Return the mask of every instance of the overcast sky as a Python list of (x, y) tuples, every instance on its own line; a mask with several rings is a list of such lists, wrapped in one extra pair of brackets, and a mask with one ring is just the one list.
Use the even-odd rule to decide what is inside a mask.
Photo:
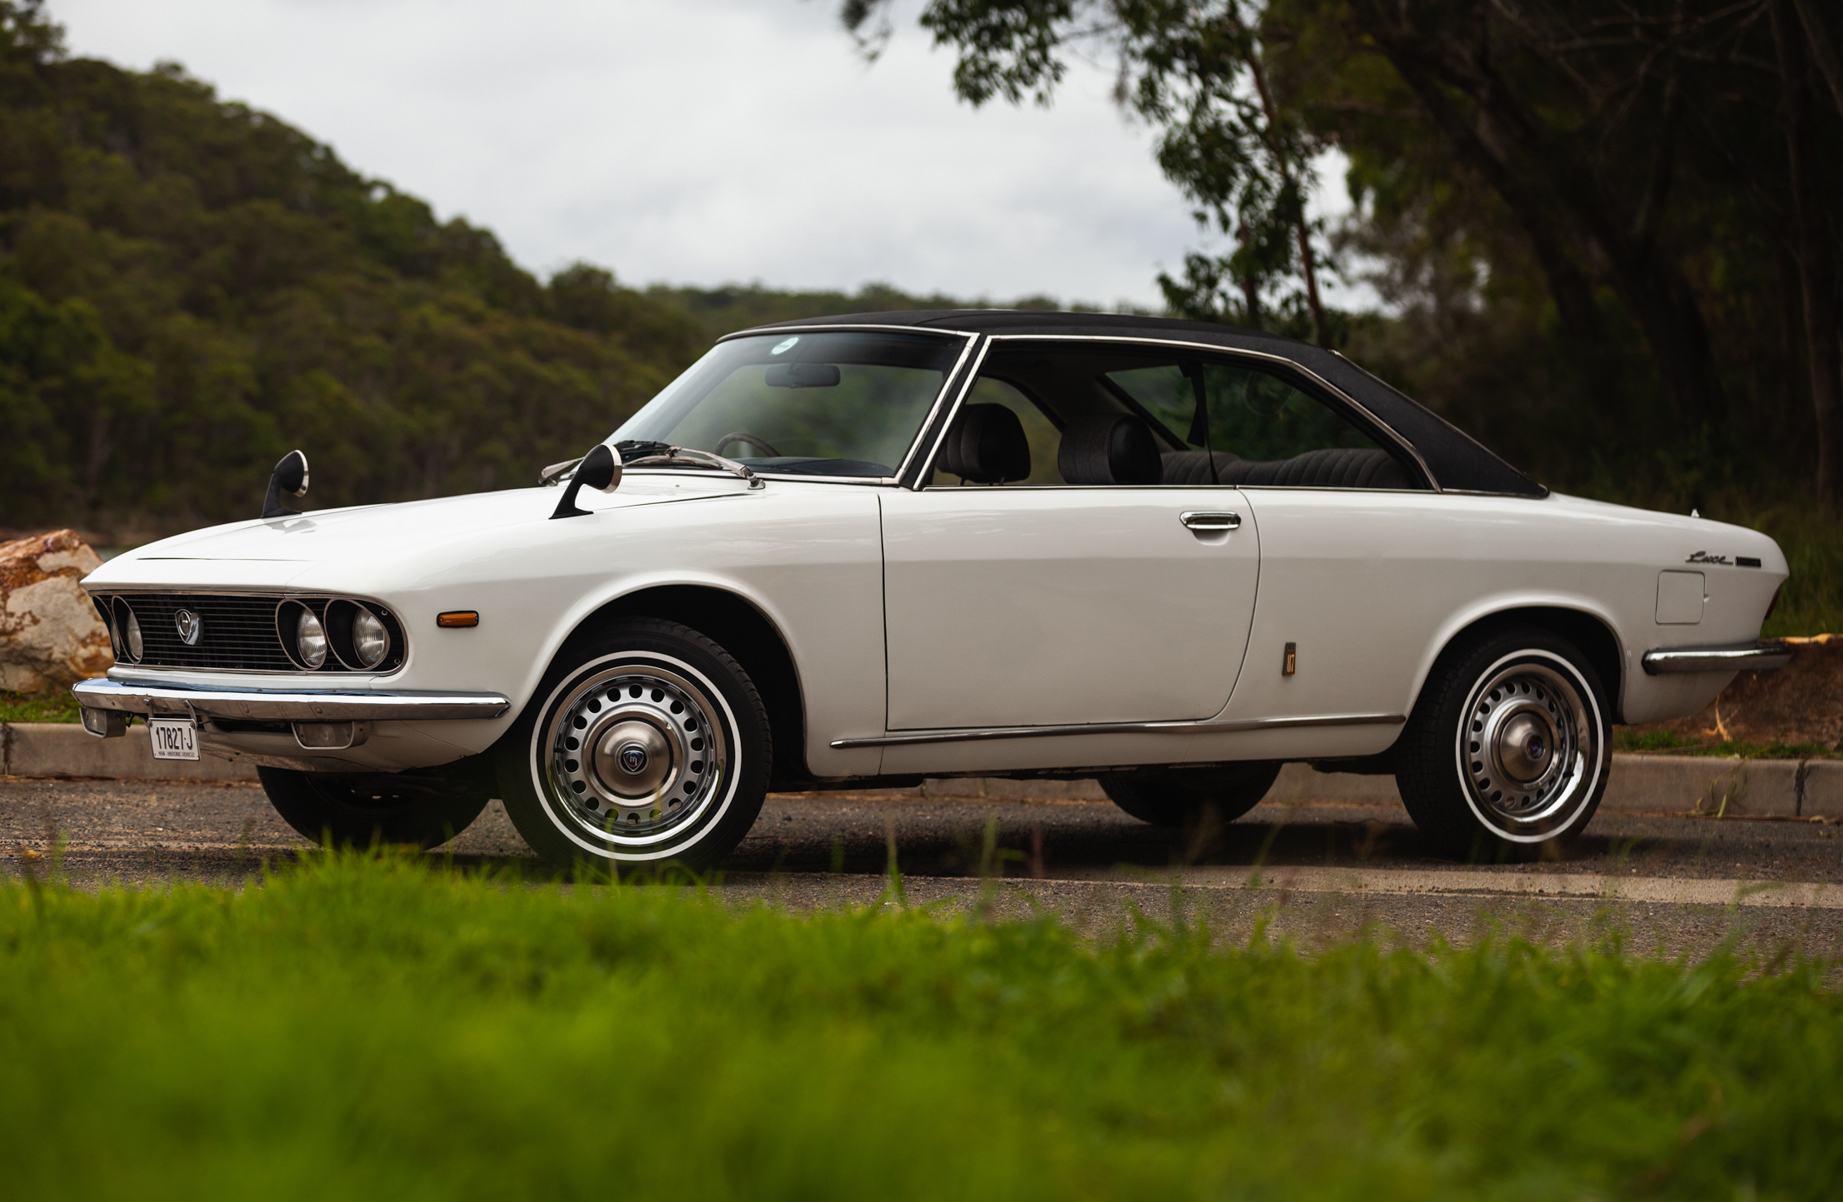
[(580, 258), (612, 268), (623, 281), (853, 288), (870, 281), (999, 301), (1042, 292), (1066, 301), (1157, 305), (1156, 271), (1177, 269), (1199, 237), (1183, 200), (1152, 163), (1150, 130), (1127, 121), (1107, 98), (1111, 78), (1099, 67), (1074, 70), (1053, 109), (967, 108), (950, 94), (951, 55), (930, 50), (909, 9), (883, 59), (866, 65), (836, 22), (836, 0), (257, 0), (50, 0), (72, 52), (138, 68), (173, 59), (232, 99), (275, 114), (332, 146), (348, 164), (495, 231), (518, 262), (544, 275)]

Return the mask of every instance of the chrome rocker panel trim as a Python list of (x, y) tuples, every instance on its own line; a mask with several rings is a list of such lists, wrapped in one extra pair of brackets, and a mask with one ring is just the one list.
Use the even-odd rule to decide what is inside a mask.
[(1779, 668), (1791, 659), (1794, 649), (1786, 644), (1769, 640), (1762, 640), (1753, 643), (1725, 646), (1711, 646), (1653, 650), (1644, 654), (1641, 661), (1644, 671), (1651, 675), (1746, 670), (1759, 671)]
[(1220, 733), (1307, 727), (1371, 725), (1401, 725), (1407, 720), (1403, 714), (1352, 714), (1220, 721), (1165, 721), (920, 731), (834, 740), (829, 745), (837, 749), (964, 742), (1004, 739), (1135, 733)]
[(96, 679), (79, 682), (72, 691), (82, 707), (140, 714), (157, 713), (266, 721), (444, 720), (497, 718), (510, 708), (509, 698), (497, 693), (265, 690), (154, 685)]

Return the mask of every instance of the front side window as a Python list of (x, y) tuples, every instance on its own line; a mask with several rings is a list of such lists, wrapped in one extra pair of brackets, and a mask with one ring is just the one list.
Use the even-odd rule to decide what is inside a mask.
[[(966, 396), (963, 406), (996, 405), (1009, 410), (1016, 417), (1028, 451), (1029, 475), (1005, 483), (1023, 486), (1060, 484), (1064, 482), (1057, 466), (1061, 432), (1039, 406), (1034, 403), (1014, 386), (988, 376), (981, 376)], [(949, 463), (937, 458), (930, 487), (948, 487), (966, 485), (968, 481), (949, 470)]]
[(720, 454), (762, 472), (873, 478), (893, 476), (916, 437), (961, 350), (962, 339), (927, 334), (820, 332), (750, 336), (721, 343), (620, 427), (611, 441), (656, 441)]

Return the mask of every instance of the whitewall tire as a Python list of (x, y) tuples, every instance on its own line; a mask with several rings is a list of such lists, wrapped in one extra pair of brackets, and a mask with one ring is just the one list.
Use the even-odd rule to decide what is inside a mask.
[(1471, 635), (1446, 652), (1430, 677), (1396, 751), (1397, 786), (1415, 824), (1440, 851), (1457, 857), (1484, 860), (1527, 857), (1578, 834), (1593, 816), (1604, 792), (1610, 769), (1610, 710), (1601, 680), (1585, 657), (1568, 641), (1540, 627), (1517, 627)]
[(698, 872), (718, 865), (741, 840), (757, 818), (769, 781), (771, 745), (763, 704), (748, 674), (722, 647), (688, 627), (654, 618), (624, 620), (588, 638), (575, 640), (552, 667), (519, 720), (495, 748), (507, 815), (537, 854), (559, 865), (580, 862), (616, 867), (680, 865)]

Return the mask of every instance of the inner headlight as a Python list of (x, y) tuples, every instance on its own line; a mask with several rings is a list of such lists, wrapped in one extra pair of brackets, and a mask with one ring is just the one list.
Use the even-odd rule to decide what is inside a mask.
[(303, 606), (296, 627), (296, 650), (301, 662), (311, 669), (318, 669), (325, 663), (328, 652), (328, 643), (324, 627), (319, 618)]
[(352, 637), (353, 649), (361, 665), (366, 668), (374, 668), (384, 660), (390, 649), (389, 633), (380, 619), (368, 609), (359, 608), (352, 622)]

